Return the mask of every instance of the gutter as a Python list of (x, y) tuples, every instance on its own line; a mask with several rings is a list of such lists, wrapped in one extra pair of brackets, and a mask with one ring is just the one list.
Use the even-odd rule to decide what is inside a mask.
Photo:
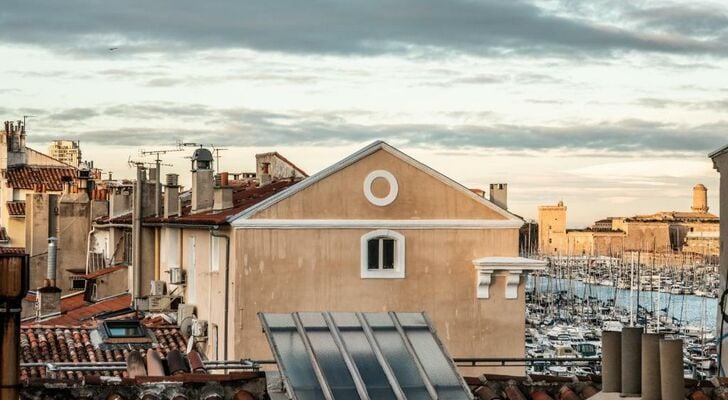
[(217, 225), (215, 228), (210, 228), (210, 235), (213, 237), (223, 238), (226, 242), (225, 259), (225, 274), (224, 279), (225, 283), (224, 296), (224, 332), (223, 355), (223, 359), (228, 360), (228, 348), (229, 326), (229, 290), (230, 244), (230, 237), (227, 235), (219, 232)]

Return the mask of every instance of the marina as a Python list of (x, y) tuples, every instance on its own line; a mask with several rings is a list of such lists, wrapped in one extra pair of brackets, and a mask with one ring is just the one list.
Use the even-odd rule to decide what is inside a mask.
[(648, 333), (660, 333), (670, 337), (684, 339), (684, 373), (687, 378), (709, 378), (717, 373), (716, 319), (714, 313), (718, 303), (717, 269), (715, 265), (698, 264), (658, 268), (607, 257), (570, 257), (550, 260), (546, 271), (529, 276), (526, 285), (526, 350), (528, 357), (535, 359), (580, 359), (574, 362), (534, 361), (529, 367), (529, 372), (560, 376), (585, 376), (600, 371), (602, 331), (619, 331), (626, 326), (643, 326)]

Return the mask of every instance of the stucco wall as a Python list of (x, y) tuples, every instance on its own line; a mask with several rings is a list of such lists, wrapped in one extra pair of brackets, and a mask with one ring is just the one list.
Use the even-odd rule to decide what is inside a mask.
[(523, 281), (520, 286), (518, 300), (504, 299), (504, 277), (494, 277), (489, 299), (476, 299), (476, 272), (472, 264), (473, 259), (486, 256), (516, 256), (518, 252), (518, 230), (400, 230), (406, 241), (406, 277), (402, 279), (361, 279), (360, 274), (360, 237), (370, 231), (358, 229), (283, 230), (239, 229), (234, 234), (234, 260), (233, 269), (234, 351), (230, 357), (270, 358), (270, 353), (257, 316), (257, 312), (330, 311), (426, 311), (432, 320), (441, 338), (453, 356), (494, 357), (523, 357), (525, 308)]
[[(286, 199), (258, 214), (253, 218), (351, 219), (493, 219), (504, 220), (504, 216), (484, 206), (474, 199), (451, 188), (446, 184), (383, 150), (379, 150), (373, 154)], [(368, 202), (363, 193), (363, 183), (368, 173), (384, 168), (396, 177), (399, 189), (397, 199), (388, 207), (377, 207)], [(373, 191), (376, 196), (386, 196), (389, 185), (380, 179), (375, 181)]]

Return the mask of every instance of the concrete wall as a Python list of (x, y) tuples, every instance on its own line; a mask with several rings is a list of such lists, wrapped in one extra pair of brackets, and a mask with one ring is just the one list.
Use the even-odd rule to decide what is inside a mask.
[[(725, 244), (725, 240), (728, 236), (728, 152), (725, 152), (713, 158), (714, 166), (720, 173), (720, 190), (719, 199), (720, 219), (722, 222), (720, 224), (720, 265), (719, 272), (721, 292), (726, 290), (726, 278), (728, 275), (728, 249)], [(721, 355), (720, 363), (722, 372), (721, 376), (726, 376), (725, 373), (728, 367), (728, 351), (724, 351)], [(721, 326), (722, 312), (719, 306), (716, 316), (716, 326)], [(717, 337), (724, 337), (728, 331), (728, 325), (726, 325)]]
[[(360, 237), (369, 231), (357, 229), (287, 230), (253, 230), (239, 229), (235, 231), (234, 290), (234, 337), (232, 357), (270, 358), (270, 353), (257, 316), (257, 312), (329, 311), (425, 311), (432, 320), (441, 338), (453, 356), (493, 357), (524, 357), (524, 321), (525, 317), (524, 282), (520, 285), (518, 299), (508, 300), (504, 298), (504, 277), (494, 277), (489, 299), (476, 299), (476, 273), (471, 260), (486, 256), (516, 256), (518, 252), (518, 233), (517, 229), (501, 230), (400, 230), (406, 241), (406, 277), (402, 279), (361, 279), (360, 274)], [(510, 372), (523, 373), (522, 369), (515, 368)]]
[(95, 279), (96, 290), (94, 300), (98, 300), (109, 297), (125, 293), (129, 291), (126, 279), (128, 272), (126, 268), (123, 268), (105, 275), (103, 275)]
[(85, 192), (63, 194), (58, 201), (58, 228), (56, 234), (58, 241), (58, 271), (59, 277), (57, 286), (65, 291), (70, 289), (69, 274), (68, 269), (76, 269), (85, 271), (88, 241), (88, 234), (90, 230), (90, 204), (88, 196)]
[[(213, 240), (208, 229), (194, 229), (162, 228), (160, 243), (160, 278), (169, 283), (169, 267), (183, 267), (188, 276), (187, 285), (181, 287), (186, 304), (195, 305), (195, 312), (198, 318), (208, 321), (208, 341), (202, 345), (206, 355), (212, 359), (222, 359), (224, 334), (224, 294), (225, 244), (224, 239), (220, 239), (217, 249), (218, 254), (216, 267), (212, 266), (212, 250), (211, 245)], [(230, 326), (230, 336), (239, 334)], [(229, 234), (229, 230), (222, 230), (224, 234)], [(173, 289), (175, 285), (168, 285), (169, 289)], [(233, 353), (229, 352), (229, 359)], [(230, 298), (234, 297), (231, 291)]]

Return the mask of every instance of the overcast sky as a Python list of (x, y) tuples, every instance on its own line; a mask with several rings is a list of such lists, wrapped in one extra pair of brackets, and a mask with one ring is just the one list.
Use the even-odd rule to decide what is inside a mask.
[[(535, 219), (537, 205), (564, 201), (569, 208), (569, 226), (583, 226), (601, 217), (690, 208), (690, 188), (699, 181), (709, 188), (711, 211), (717, 211), (718, 180), (706, 153), (728, 143), (728, 6), (725, 1), (614, 0), (450, 1), (437, 0), (189, 1), (126, 2), (9, 0), (0, 9), (0, 116), (6, 120), (28, 115), (29, 143), (42, 150), (52, 138), (80, 139), (85, 158), (118, 177), (134, 175), (126, 161), (140, 158), (139, 149), (172, 149), (177, 141), (212, 144), (220, 148), (222, 170), (251, 171), (255, 152), (278, 150), (311, 174), (380, 138), (470, 187), (485, 187), (492, 182), (508, 182), (511, 211)], [(189, 181), (189, 150), (163, 156), (184, 183)]]

